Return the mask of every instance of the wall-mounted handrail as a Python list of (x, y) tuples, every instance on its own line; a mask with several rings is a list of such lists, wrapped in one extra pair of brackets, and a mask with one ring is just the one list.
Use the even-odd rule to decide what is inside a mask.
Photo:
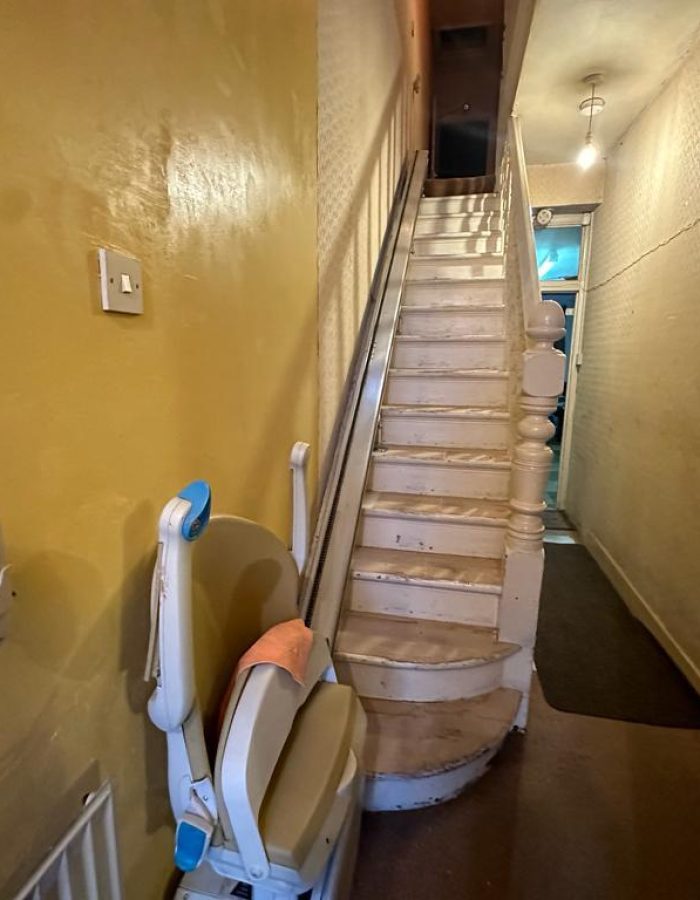
[(398, 319), (400, 300), (409, 259), (414, 227), (428, 164), (427, 151), (418, 151), (410, 161), (405, 177), (397, 193), (372, 290), (375, 309), (353, 377), (353, 391), (345, 409), (339, 443), (335, 448), (332, 467), (322, 500), (301, 601), (301, 609), (308, 622), (333, 645), (338, 624), (368, 466), (374, 441), (394, 333)]

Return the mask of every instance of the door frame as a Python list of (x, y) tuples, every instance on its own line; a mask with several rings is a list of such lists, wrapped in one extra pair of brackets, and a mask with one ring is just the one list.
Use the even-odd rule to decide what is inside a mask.
[(565, 509), (569, 482), (574, 415), (580, 368), (583, 362), (583, 334), (592, 236), (593, 216), (592, 212), (571, 212), (563, 209), (559, 212), (555, 206), (552, 219), (546, 229), (580, 225), (582, 229), (578, 278), (573, 280), (540, 281), (540, 293), (545, 296), (551, 293), (576, 293), (570, 356), (567, 362), (567, 387), (559, 465), (556, 509)]

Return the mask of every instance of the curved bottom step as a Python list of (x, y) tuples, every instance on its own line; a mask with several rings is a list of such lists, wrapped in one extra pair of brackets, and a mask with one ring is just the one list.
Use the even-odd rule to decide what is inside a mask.
[(384, 811), (414, 809), (437, 804), (451, 799), (483, 774), (513, 726), (520, 702), (520, 692), (511, 689), (501, 688), (468, 700), (422, 703), (362, 699), (368, 718), (368, 727), (365, 763), (367, 774), (364, 802), (364, 808), (369, 811)]

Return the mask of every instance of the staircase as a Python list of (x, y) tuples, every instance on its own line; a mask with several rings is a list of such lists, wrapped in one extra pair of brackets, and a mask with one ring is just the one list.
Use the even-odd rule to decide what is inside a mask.
[(422, 198), (377, 435), (363, 501), (344, 610), (334, 650), (339, 678), (356, 686), (368, 715), (366, 808), (374, 810), (417, 808), (449, 799), (482, 774), (517, 719), (522, 692), (503, 683), (508, 664), (526, 650), (499, 635), (499, 605), (502, 597), (513, 435), (509, 405), (509, 336), (507, 328), (501, 199), (492, 194)]

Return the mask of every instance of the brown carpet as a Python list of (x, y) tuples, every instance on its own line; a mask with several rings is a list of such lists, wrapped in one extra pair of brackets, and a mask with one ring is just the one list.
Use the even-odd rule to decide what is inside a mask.
[(630, 612), (587, 549), (582, 545), (548, 544), (538, 623), (535, 662), (544, 694), (548, 702), (557, 709), (580, 714), (600, 716), (660, 726), (700, 728), (700, 698), (651, 634)]
[(548, 707), (535, 681), (530, 728), (526, 735), (513, 735), (489, 772), (460, 798), (440, 806), (414, 812), (366, 814), (352, 900), (667, 900), (698, 900), (700, 893), (698, 854), (700, 827), (700, 732), (653, 727), (562, 713)]

